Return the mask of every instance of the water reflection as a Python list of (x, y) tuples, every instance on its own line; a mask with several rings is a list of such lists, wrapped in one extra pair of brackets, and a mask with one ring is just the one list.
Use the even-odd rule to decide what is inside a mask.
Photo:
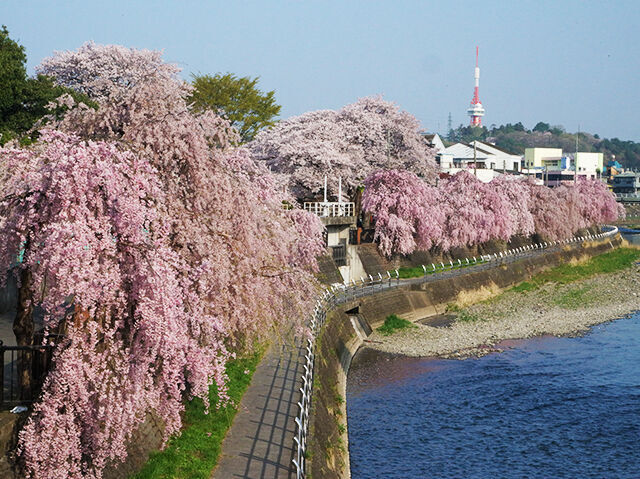
[(447, 361), (427, 358), (414, 358), (382, 352), (364, 347), (356, 355), (349, 369), (348, 386), (348, 393), (355, 396), (372, 389), (400, 386), (404, 381), (446, 368)]

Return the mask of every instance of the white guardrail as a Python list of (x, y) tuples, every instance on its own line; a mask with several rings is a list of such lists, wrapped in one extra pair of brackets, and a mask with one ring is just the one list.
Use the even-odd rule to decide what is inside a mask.
[(320, 217), (347, 217), (354, 216), (355, 206), (354, 202), (305, 202), (303, 206), (304, 210), (315, 214)]
[(309, 322), (312, 337), (306, 341), (304, 371), (302, 377), (301, 398), (298, 403), (299, 411), (298, 415), (295, 419), (296, 431), (294, 438), (296, 452), (293, 462), (296, 473), (296, 479), (304, 479), (309, 425), (309, 419), (313, 389), (314, 366), (316, 339), (325, 322), (328, 313), (338, 305), (351, 301), (364, 296), (368, 296), (405, 284), (425, 282), (435, 274), (441, 273), (470, 266), (495, 262), (499, 263), (504, 259), (528, 254), (535, 250), (541, 250), (553, 247), (601, 239), (612, 236), (618, 233), (618, 228), (614, 226), (603, 226), (609, 230), (596, 235), (589, 235), (525, 246), (489, 255), (484, 255), (478, 258), (459, 260), (436, 264), (432, 263), (430, 268), (422, 264), (424, 273), (422, 277), (400, 281), (398, 269), (392, 273), (387, 270), (386, 275), (379, 273), (376, 278), (371, 275), (366, 278), (362, 278), (359, 282), (352, 280), (350, 284), (334, 285), (324, 290), (321, 296), (317, 300)]

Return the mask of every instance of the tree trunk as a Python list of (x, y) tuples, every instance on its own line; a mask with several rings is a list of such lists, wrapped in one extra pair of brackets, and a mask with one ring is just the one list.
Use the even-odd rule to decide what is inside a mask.
[[(33, 300), (31, 287), (32, 279), (30, 269), (26, 268), (21, 271), (21, 277), (16, 314), (13, 325), (13, 330), (16, 337), (17, 346), (29, 346), (33, 345), (34, 337)], [(20, 399), (24, 400), (28, 400), (32, 399), (32, 389), (33, 385), (32, 370), (32, 351), (19, 351), (17, 365), (20, 395)]]

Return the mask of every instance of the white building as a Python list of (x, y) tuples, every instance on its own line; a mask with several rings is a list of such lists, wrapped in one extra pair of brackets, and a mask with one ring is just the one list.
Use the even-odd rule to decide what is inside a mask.
[(437, 133), (435, 134), (423, 134), (423, 136), (428, 145), (434, 148), (435, 148), (436, 152), (439, 153), (445, 149), (445, 146), (442, 140)]
[(488, 182), (502, 174), (517, 174), (521, 168), (521, 157), (507, 152), (493, 145), (478, 141), (474, 141), (469, 144), (457, 143), (445, 148), (438, 153), (437, 158), (442, 173), (454, 174), (464, 169), (473, 172), (481, 181)]
[(577, 152), (575, 156), (575, 164), (576, 164), (579, 176), (583, 174), (602, 174), (604, 170), (604, 155), (600, 152)]
[(600, 177), (604, 170), (604, 153), (581, 152), (566, 154), (559, 148), (544, 148), (537, 147), (525, 149), (523, 173), (541, 179), (544, 184), (552, 187), (575, 182), (576, 168), (578, 177), (593, 179)]
[(470, 145), (476, 145), (476, 150), (481, 151), (487, 155), (489, 163), (488, 164), (488, 169), (498, 170), (513, 173), (521, 170), (522, 156), (512, 154), (493, 145), (477, 141), (473, 141)]

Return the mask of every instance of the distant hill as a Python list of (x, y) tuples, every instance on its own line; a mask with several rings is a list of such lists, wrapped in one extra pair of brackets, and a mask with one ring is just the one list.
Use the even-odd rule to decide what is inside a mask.
[(548, 123), (540, 122), (531, 130), (526, 129), (521, 122), (514, 124), (488, 127), (473, 127), (460, 125), (457, 129), (451, 129), (445, 139), (449, 142), (468, 142), (474, 140), (486, 141), (494, 143), (499, 147), (515, 154), (523, 154), (526, 147), (549, 147), (562, 148), (565, 153), (570, 153), (576, 151), (576, 137), (578, 136), (578, 151), (603, 152), (605, 156), (605, 161), (610, 160), (614, 156), (626, 168), (640, 169), (640, 143), (617, 139), (602, 139), (596, 134), (582, 132), (578, 135), (573, 133), (567, 133), (563, 126), (552, 126)]

